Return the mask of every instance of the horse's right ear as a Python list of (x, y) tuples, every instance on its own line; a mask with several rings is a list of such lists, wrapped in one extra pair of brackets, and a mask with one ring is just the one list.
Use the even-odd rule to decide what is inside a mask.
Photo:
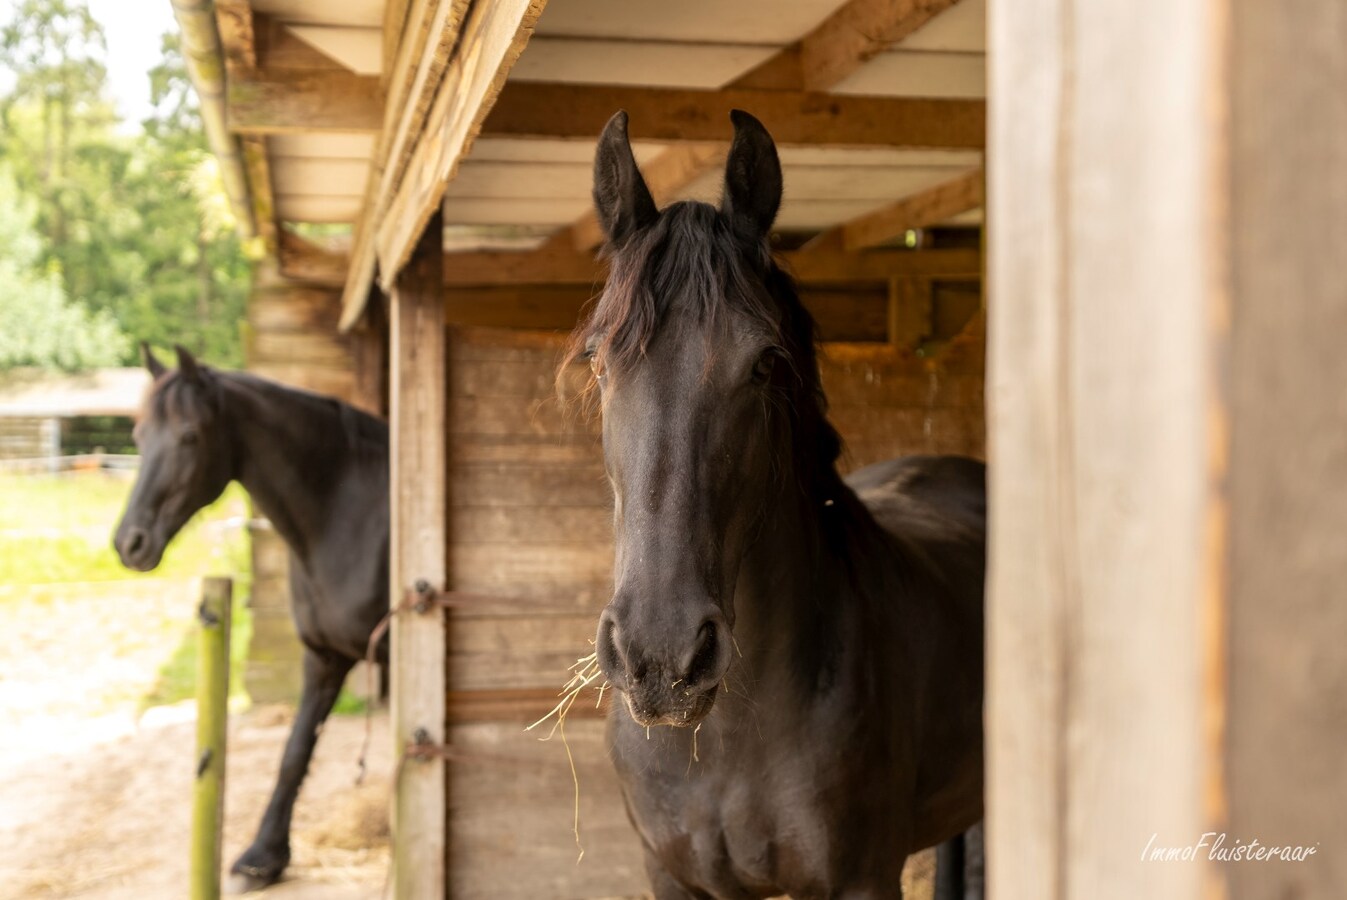
[(636, 163), (628, 135), (628, 114), (623, 110), (614, 114), (607, 123), (599, 139), (595, 158), (593, 194), (598, 219), (610, 243), (618, 244), (640, 229), (654, 222), (659, 215), (654, 201)]
[(155, 381), (162, 376), (167, 370), (160, 360), (156, 357), (147, 341), (141, 341), (140, 345), (142, 360), (145, 367)]

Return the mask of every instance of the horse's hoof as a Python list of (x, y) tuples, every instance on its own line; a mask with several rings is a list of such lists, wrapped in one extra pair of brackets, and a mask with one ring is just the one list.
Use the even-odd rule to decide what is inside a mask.
[(279, 881), (286, 863), (257, 865), (246, 862), (247, 854), (232, 866), (225, 892), (232, 894), (242, 894), (263, 889)]
[(233, 872), (229, 876), (225, 886), (225, 893), (232, 895), (238, 895), (261, 890), (275, 883), (278, 879), (274, 877), (265, 877)]

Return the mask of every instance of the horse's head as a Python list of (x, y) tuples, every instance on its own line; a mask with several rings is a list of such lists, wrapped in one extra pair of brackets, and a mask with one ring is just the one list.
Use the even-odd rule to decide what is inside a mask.
[(133, 433), (141, 458), (138, 474), (125, 511), (114, 535), (114, 545), (125, 567), (146, 572), (158, 566), (166, 545), (197, 511), (217, 499), (232, 478), (232, 453), (220, 420), (220, 385), (212, 371), (202, 366), (183, 348), (177, 348), (178, 370), (168, 370), (145, 345), (141, 345), (145, 364), (154, 378)]
[(767, 239), (782, 196), (781, 170), (772, 138), (755, 118), (738, 110), (732, 114), (735, 130), (720, 207), (686, 201), (658, 211), (631, 154), (625, 112), (610, 119), (597, 147), (594, 192), (598, 216), (607, 236), (611, 275), (591, 317), (576, 333), (572, 354), (590, 360), (601, 402), (605, 464), (615, 494), (616, 592), (601, 616), (597, 638), (597, 658), (606, 678), (626, 696), (631, 714), (641, 724), (696, 725), (710, 710), (733, 657), (734, 597), (742, 560), (763, 527), (768, 501), (796, 488), (795, 456), (782, 448), (809, 442), (808, 456), (836, 457), (836, 437), (823, 418), (813, 347), (813, 323), (772, 258)]

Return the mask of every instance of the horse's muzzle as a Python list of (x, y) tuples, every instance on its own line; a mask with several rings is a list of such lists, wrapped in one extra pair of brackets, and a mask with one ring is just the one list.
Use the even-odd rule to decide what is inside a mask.
[(637, 722), (643, 725), (665, 724), (683, 726), (695, 726), (711, 709), (718, 688), (731, 662), (732, 639), (723, 615), (713, 605), (706, 610), (695, 630), (676, 627), (666, 620), (659, 622), (659, 627), (640, 628), (611, 604), (601, 616), (596, 644), (597, 660), (608, 681), (625, 695), (629, 711)]
[(130, 569), (143, 572), (151, 570), (157, 566), (162, 556), (162, 544), (155, 540), (151, 532), (138, 526), (125, 526), (119, 528), (113, 542), (123, 565)]

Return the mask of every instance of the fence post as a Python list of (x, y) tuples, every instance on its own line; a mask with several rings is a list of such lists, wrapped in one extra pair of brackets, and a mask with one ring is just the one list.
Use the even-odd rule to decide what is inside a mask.
[(199, 619), (197, 690), (197, 758), (193, 800), (191, 867), (191, 900), (219, 900), (222, 857), (222, 834), (225, 776), (227, 708), (229, 688), (232, 582), (229, 578), (212, 577), (203, 579)]

